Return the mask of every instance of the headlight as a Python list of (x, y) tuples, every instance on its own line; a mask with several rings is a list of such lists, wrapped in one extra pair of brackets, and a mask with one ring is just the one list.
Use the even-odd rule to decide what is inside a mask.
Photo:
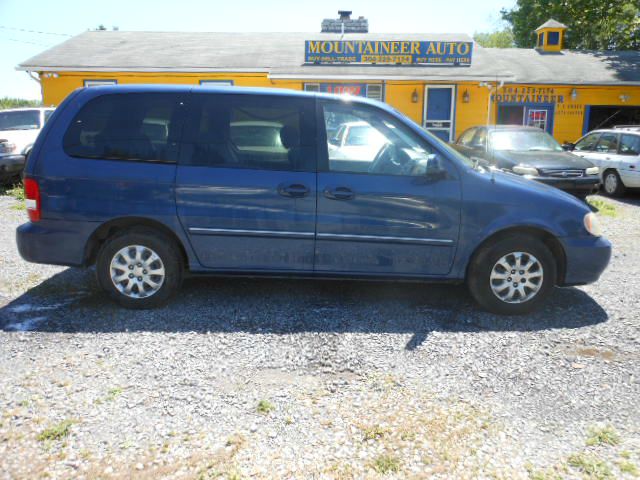
[(517, 165), (512, 168), (512, 172), (522, 175), (538, 176), (539, 174), (538, 170), (536, 168), (522, 165)]
[(585, 170), (585, 174), (588, 175), (598, 175), (599, 173), (599, 167), (595, 166), (594, 167), (590, 167)]
[(592, 211), (584, 216), (584, 225), (586, 230), (592, 235), (598, 237), (602, 235), (600, 223), (596, 215)]
[(0, 142), (0, 153), (9, 153), (13, 152), (16, 148), (16, 145), (8, 142)]

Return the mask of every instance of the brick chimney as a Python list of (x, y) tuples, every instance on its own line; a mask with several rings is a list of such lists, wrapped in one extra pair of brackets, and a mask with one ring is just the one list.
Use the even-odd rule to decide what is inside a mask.
[(321, 26), (321, 32), (324, 33), (349, 33), (368, 33), (368, 21), (365, 17), (360, 16), (356, 19), (351, 18), (352, 11), (341, 10), (338, 11), (339, 17), (338, 19), (323, 19)]

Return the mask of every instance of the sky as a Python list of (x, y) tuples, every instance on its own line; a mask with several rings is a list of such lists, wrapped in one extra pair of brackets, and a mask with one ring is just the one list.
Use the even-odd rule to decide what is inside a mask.
[(337, 10), (352, 10), (355, 17), (362, 15), (369, 19), (369, 33), (420, 33), (466, 33), (470, 35), (477, 31), (491, 31), (501, 27), (500, 8), (511, 8), (516, 0), (399, 0), (382, 2), (378, 0), (325, 0), (314, 2), (295, 0), (173, 0), (110, 0), (106, 2), (92, 2), (73, 0), (0, 0), (0, 98), (5, 96), (34, 99), (40, 99), (40, 85), (25, 72), (14, 70), (19, 63), (73, 36), (102, 24), (109, 29), (116, 25), (120, 30), (139, 31), (215, 31), (319, 32), (322, 18), (337, 18)]

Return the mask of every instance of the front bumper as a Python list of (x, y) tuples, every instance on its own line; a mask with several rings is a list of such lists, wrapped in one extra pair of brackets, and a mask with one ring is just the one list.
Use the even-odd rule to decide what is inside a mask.
[(589, 175), (589, 176), (570, 178), (554, 177), (532, 176), (525, 176), (527, 178), (549, 185), (567, 192), (573, 193), (584, 194), (594, 193), (598, 191), (600, 187), (600, 179), (598, 175)]
[(19, 175), (24, 168), (25, 162), (25, 155), (4, 155), (0, 154), (0, 179), (5, 179), (15, 177)]
[(608, 265), (611, 255), (612, 247), (610, 242), (606, 238), (602, 237), (584, 236), (586, 237), (567, 237), (559, 239), (563, 246), (566, 258), (566, 266), (564, 278), (561, 286), (581, 285), (596, 282)]

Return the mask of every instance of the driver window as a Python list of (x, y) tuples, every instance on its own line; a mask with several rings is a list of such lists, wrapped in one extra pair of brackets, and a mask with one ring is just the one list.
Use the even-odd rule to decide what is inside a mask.
[(328, 152), (328, 171), (337, 172), (362, 173), (391, 175), (424, 176), (432, 151), (426, 143), (394, 118), (374, 109), (363, 108), (352, 105), (336, 103), (327, 103), (323, 106)]

